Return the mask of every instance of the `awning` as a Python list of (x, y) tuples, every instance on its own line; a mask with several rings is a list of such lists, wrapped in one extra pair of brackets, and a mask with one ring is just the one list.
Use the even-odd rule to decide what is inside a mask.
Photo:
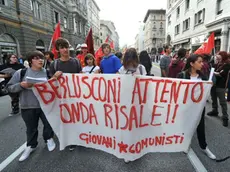
[(186, 39), (182, 40), (173, 42), (174, 46), (176, 44), (181, 44), (190, 42), (190, 39)]

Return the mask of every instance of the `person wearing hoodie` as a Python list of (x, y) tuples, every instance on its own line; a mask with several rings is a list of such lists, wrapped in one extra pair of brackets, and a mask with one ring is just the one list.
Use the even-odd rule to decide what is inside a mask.
[(169, 66), (169, 70), (168, 77), (172, 78), (176, 78), (178, 74), (179, 73), (181, 72), (185, 65), (184, 60), (186, 57), (186, 52), (187, 50), (183, 48), (180, 48), (177, 53), (177, 56), (174, 56), (174, 57), (171, 62)]
[(101, 72), (105, 74), (114, 74), (118, 73), (118, 72), (122, 65), (120, 59), (113, 54), (111, 52), (111, 48), (109, 44), (108, 43), (104, 43), (103, 45), (102, 43), (102, 50), (104, 54), (103, 60), (101, 61), (100, 66)]
[(55, 150), (56, 145), (53, 139), (54, 134), (53, 130), (40, 106), (40, 104), (37, 98), (34, 94), (32, 90), (33, 82), (31, 82), (26, 79), (27, 77), (38, 78), (46, 78), (48, 81), (47, 71), (43, 67), (45, 58), (42, 52), (38, 51), (28, 52), (27, 59), (31, 68), (23, 69), (19, 70), (15, 72), (13, 76), (7, 85), (9, 92), (14, 93), (19, 93), (20, 97), (21, 113), (22, 118), (25, 123), (26, 127), (27, 142), (27, 146), (19, 159), (20, 162), (25, 161), (36, 148), (38, 144), (38, 129), (39, 120), (40, 118), (44, 126), (43, 131), (43, 138), (47, 145), (48, 150), (51, 151)]
[[(19, 63), (18, 60), (17, 56), (15, 54), (10, 54), (7, 58), (6, 60), (6, 64), (0, 66), (0, 71), (4, 70), (5, 68), (5, 70), (9, 68), (10, 68), (14, 71), (16, 72), (16, 71), (20, 69), (25, 68), (23, 64)], [(11, 107), (12, 109), (9, 115), (10, 116), (16, 115), (19, 114), (19, 94), (17, 93), (9, 93), (9, 95), (11, 98)], [(5, 74), (7, 73), (0, 75), (0, 77), (4, 78), (5, 80), (6, 85), (10, 80), (12, 78), (12, 74)]]

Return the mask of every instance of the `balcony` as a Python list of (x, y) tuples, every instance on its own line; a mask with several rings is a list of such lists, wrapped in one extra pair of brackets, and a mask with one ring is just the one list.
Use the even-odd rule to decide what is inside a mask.
[(67, 7), (69, 11), (69, 12), (73, 13), (77, 13), (86, 20), (87, 20), (87, 9), (86, 4), (83, 4), (78, 1), (80, 0), (70, 0), (68, 4), (67, 3)]

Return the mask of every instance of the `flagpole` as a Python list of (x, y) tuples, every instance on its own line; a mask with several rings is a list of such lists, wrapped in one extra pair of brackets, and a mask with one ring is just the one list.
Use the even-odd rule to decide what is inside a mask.
[(53, 37), (52, 36), (49, 46), (48, 51), (52, 50), (51, 49), (52, 41), (53, 41)]

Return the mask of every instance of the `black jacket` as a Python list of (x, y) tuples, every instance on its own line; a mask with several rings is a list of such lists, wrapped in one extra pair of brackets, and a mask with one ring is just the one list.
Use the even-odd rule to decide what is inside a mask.
[(220, 72), (220, 76), (216, 76), (216, 84), (215, 84), (217, 88), (226, 88), (226, 84), (227, 82), (228, 76), (230, 69), (230, 64), (226, 63), (226, 64), (221, 65), (223, 66), (217, 65), (216, 64), (215, 70), (216, 72)]
[[(192, 79), (189, 77), (191, 76), (188, 70), (181, 72), (177, 75), (177, 78), (184, 79), (190, 79), (188, 80)], [(205, 81), (209, 80), (208, 79), (206, 76), (201, 73), (199, 74), (199, 78), (200, 78)]]

